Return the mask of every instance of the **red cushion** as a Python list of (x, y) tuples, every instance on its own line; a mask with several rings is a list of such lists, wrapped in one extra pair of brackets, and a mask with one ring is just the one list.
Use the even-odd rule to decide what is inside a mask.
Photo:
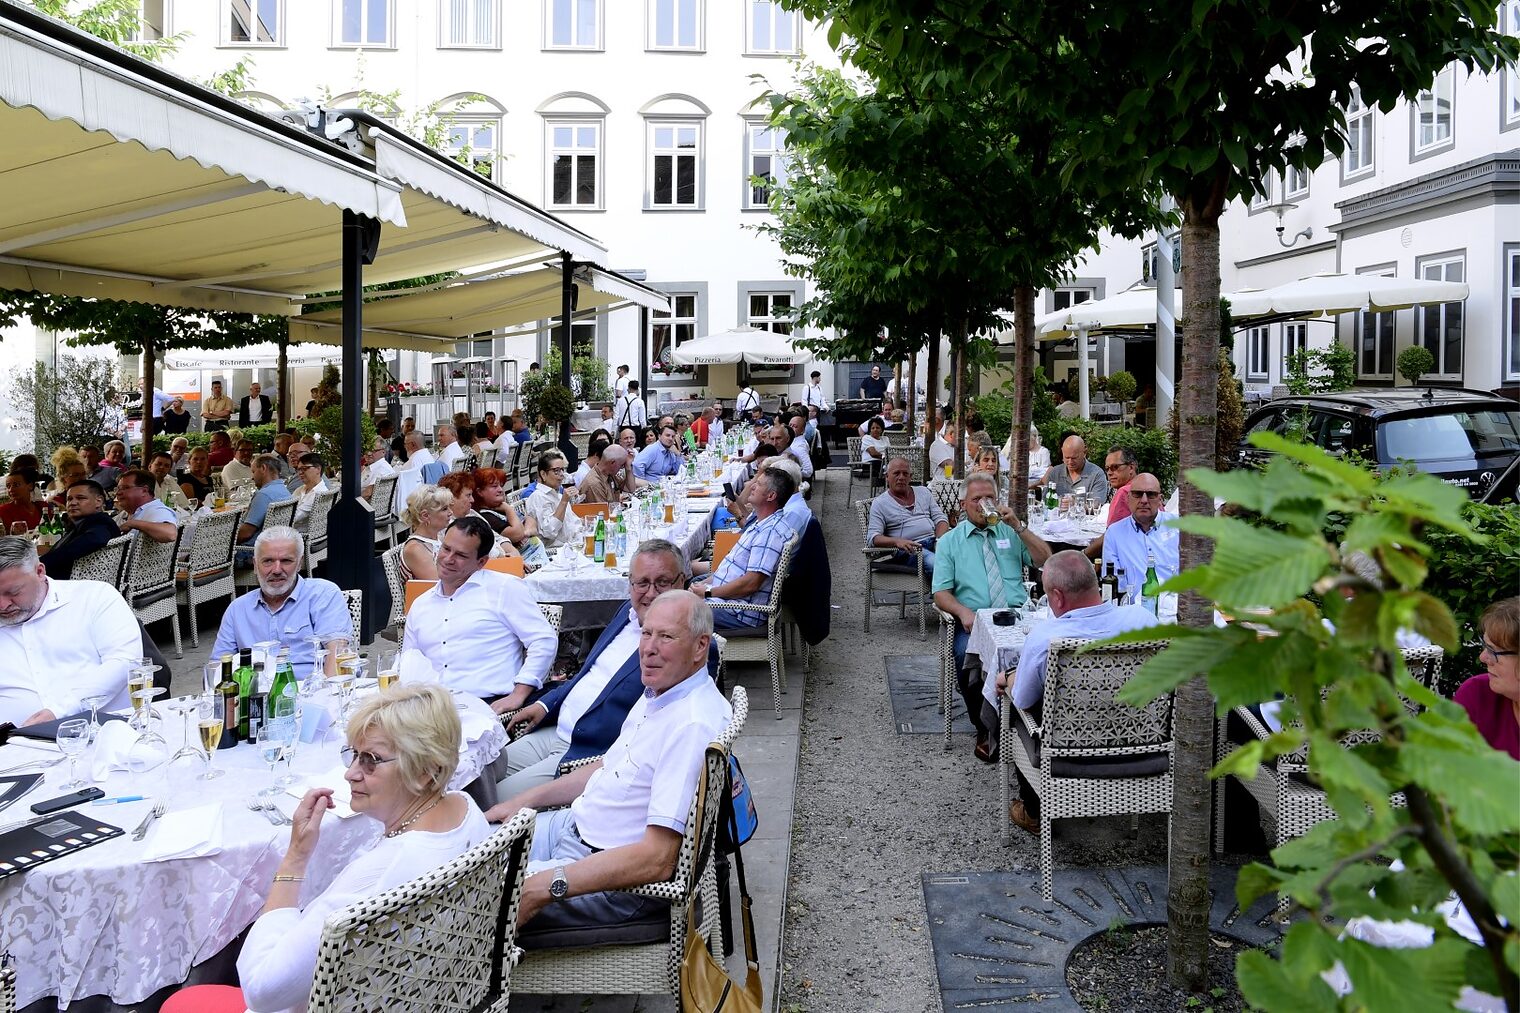
[(170, 997), (161, 1008), (161, 1013), (246, 1013), (247, 1006), (239, 988), (222, 985), (197, 985), (182, 989)]

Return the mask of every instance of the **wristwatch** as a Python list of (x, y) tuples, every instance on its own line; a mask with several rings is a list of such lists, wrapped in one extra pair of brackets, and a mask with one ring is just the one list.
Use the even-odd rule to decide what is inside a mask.
[(562, 866), (555, 869), (554, 876), (549, 887), (549, 893), (552, 900), (557, 901), (565, 899), (568, 895), (569, 886), (564, 867)]

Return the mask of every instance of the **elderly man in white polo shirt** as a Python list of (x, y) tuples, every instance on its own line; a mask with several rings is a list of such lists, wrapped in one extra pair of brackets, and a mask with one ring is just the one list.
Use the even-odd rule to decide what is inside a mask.
[(617, 891), (669, 877), (675, 866), (708, 745), (732, 719), (732, 710), (706, 671), (713, 619), (708, 605), (688, 591), (672, 590), (659, 595), (645, 613), (639, 640), (640, 676), (644, 689), (603, 758), (497, 805), (486, 814), (490, 820), (501, 821), (523, 808), (569, 807), (539, 814), (517, 923), (525, 928), (519, 942), (531, 947), (531, 935), (544, 930), (625, 923), (657, 912), (664, 902)]
[(467, 515), (452, 522), (442, 536), (436, 558), (440, 582), (417, 599), (407, 617), (405, 647), (401, 660), (402, 679), (436, 679), (451, 689), (486, 699), (497, 713), (520, 709), (534, 691), (542, 687), (557, 654), (558, 638), (522, 579), (482, 568), (496, 540), (493, 532), (482, 518)]
[(103, 582), (56, 580), (47, 577), (29, 538), (0, 536), (0, 653), (7, 661), (0, 673), (0, 722), (26, 725), (77, 715), (89, 709), (88, 698), (99, 695), (102, 711), (129, 707), (126, 689), (129, 668), (142, 653), (141, 630), (130, 608), (115, 587)]

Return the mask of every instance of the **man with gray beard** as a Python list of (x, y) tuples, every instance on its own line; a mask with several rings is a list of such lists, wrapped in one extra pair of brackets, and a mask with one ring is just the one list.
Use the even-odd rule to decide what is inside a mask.
[(277, 641), (289, 650), (291, 664), (302, 678), (309, 671), (315, 656), (309, 637), (320, 636), (327, 640), (326, 671), (333, 675), (335, 653), (350, 641), (351, 621), (343, 592), (332, 582), (318, 578), (301, 578), (300, 571), (305, 548), (303, 536), (292, 527), (282, 526), (262, 530), (254, 544), (253, 563), (260, 587), (237, 598), (224, 614), (211, 655), (212, 661), (264, 641)]

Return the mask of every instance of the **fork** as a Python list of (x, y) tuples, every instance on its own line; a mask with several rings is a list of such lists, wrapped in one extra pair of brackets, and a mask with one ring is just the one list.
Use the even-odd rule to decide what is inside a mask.
[(153, 822), (166, 813), (166, 804), (161, 801), (156, 803), (133, 832), (133, 840), (140, 842), (145, 838)]
[(60, 755), (55, 758), (47, 760), (33, 760), (14, 765), (0, 770), (0, 774), (7, 774), (27, 768), (34, 768), (38, 770), (47, 769), (60, 763), (68, 757)]
[(261, 802), (256, 799), (250, 799), (247, 806), (250, 811), (261, 813), (273, 826), (280, 827), (291, 825), (292, 821), (288, 820), (273, 803), (267, 803)]

